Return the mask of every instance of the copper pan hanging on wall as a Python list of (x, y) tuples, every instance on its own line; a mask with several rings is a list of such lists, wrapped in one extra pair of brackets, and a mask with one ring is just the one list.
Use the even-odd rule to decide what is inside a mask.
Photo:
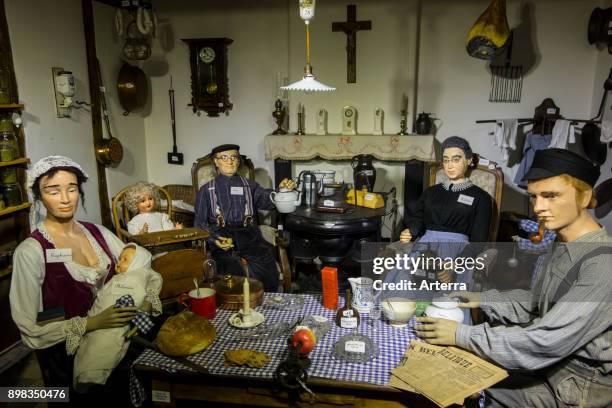
[(117, 167), (121, 161), (123, 157), (123, 149), (121, 144), (117, 138), (112, 137), (109, 139), (103, 139), (100, 143), (95, 146), (96, 157), (97, 161), (106, 166)]
[(126, 63), (124, 63), (119, 72), (117, 82), (118, 95), (120, 103), (124, 111), (123, 115), (127, 115), (131, 112), (142, 108), (146, 103), (148, 96), (148, 83), (145, 73), (139, 68)]

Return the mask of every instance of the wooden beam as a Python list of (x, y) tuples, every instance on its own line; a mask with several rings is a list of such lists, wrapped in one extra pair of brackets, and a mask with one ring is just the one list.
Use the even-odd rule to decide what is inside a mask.
[[(100, 86), (97, 66), (98, 62), (96, 53), (95, 36), (95, 29), (93, 11), (93, 0), (82, 0), (82, 9), (85, 39), (91, 106), (91, 112), (93, 135), (93, 143), (94, 149), (103, 141), (103, 134), (101, 116), (100, 91)], [(107, 184), (106, 173), (106, 167), (96, 160), (97, 173), (98, 179), (98, 187), (102, 224), (109, 229), (113, 229)], [(95, 151), (93, 153), (95, 157)]]

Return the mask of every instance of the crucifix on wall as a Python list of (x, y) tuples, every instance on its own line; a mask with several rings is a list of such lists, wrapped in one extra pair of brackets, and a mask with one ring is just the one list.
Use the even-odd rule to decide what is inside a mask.
[(371, 21), (356, 21), (356, 5), (347, 5), (347, 22), (332, 22), (332, 31), (335, 32), (343, 31), (347, 36), (347, 44), (346, 48), (347, 54), (347, 83), (356, 83), (356, 33), (360, 30), (371, 30)]

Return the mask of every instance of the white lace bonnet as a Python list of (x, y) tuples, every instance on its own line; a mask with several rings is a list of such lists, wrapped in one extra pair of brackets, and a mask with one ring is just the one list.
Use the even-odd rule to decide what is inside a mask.
[(85, 179), (89, 178), (88, 174), (83, 169), (80, 165), (68, 157), (57, 155), (45, 157), (37, 161), (27, 173), (27, 186), (29, 190), (32, 190), (33, 185), (37, 178), (44, 174), (53, 168), (58, 167), (72, 167), (77, 169), (84, 175)]
[[(32, 196), (33, 201), (34, 199), (34, 195), (32, 189), (35, 181), (42, 175), (54, 168), (59, 167), (72, 167), (77, 169), (82, 173), (86, 181), (89, 177), (80, 165), (68, 157), (57, 155), (45, 157), (36, 162), (27, 173), (27, 187)], [(29, 217), (31, 231), (35, 229), (41, 220), (41, 214), (40, 216), (41, 206), (39, 200), (35, 200), (33, 204), (30, 208)]]

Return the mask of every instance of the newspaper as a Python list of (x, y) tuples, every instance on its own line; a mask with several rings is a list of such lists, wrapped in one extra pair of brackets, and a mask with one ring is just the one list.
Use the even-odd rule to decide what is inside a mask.
[(506, 371), (477, 357), (470, 353), (454, 347), (440, 347), (421, 342), (412, 341), (400, 363), (391, 373), (392, 374), (389, 385), (403, 390), (420, 393), (441, 407), (445, 407), (455, 404), (462, 404), (465, 398), (500, 381), (508, 376)]

